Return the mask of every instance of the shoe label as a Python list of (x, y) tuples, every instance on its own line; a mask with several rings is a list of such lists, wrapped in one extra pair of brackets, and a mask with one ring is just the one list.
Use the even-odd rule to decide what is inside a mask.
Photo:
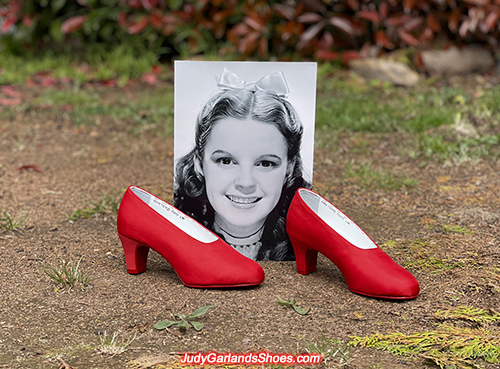
[(377, 246), (357, 225), (338, 209), (322, 198), (318, 210), (318, 216), (324, 220), (331, 228), (356, 247), (363, 249), (370, 249), (377, 248)]
[(216, 241), (219, 238), (201, 225), (171, 205), (153, 196), (152, 195), (149, 201), (149, 206), (182, 231), (199, 241), (204, 243), (208, 243)]

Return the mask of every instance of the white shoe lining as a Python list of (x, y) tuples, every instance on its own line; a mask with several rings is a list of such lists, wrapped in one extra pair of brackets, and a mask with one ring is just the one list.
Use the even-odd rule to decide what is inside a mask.
[(137, 196), (154, 210), (179, 229), (200, 242), (209, 243), (216, 241), (219, 238), (214, 234), (192, 219), (188, 217), (180, 211), (171, 205), (137, 187), (131, 187), (131, 189)]
[(361, 249), (371, 249), (379, 247), (366, 235), (364, 231), (339, 210), (327, 201), (315, 193), (306, 189), (302, 189), (298, 191), (302, 198), (309, 207), (327, 224), (345, 239), (355, 246)]

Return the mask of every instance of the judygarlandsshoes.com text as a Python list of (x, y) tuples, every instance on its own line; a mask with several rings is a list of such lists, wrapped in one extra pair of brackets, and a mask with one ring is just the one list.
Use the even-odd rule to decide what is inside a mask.
[(185, 353), (180, 357), (179, 362), (180, 364), (191, 365), (226, 365), (230, 364), (253, 365), (278, 364), (285, 365), (310, 365), (321, 364), (323, 357), (319, 354), (300, 354), (296, 355), (283, 353), (278, 354), (276, 353), (263, 352), (251, 353), (227, 353), (209, 352), (207, 353)]

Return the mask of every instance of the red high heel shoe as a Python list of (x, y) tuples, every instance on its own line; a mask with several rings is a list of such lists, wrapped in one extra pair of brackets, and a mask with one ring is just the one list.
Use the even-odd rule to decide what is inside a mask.
[(308, 274), (316, 270), (317, 258), (318, 251), (330, 259), (341, 271), (350, 290), (355, 293), (372, 297), (391, 299), (412, 299), (417, 297), (420, 289), (417, 281), (410, 272), (400, 266), (385, 253), (350, 219), (326, 200), (312, 191), (302, 188), (297, 191), (292, 201), (288, 211), (286, 228), (294, 249), (298, 274)]
[(127, 190), (124, 195), (119, 208), (117, 225), (119, 237), (123, 245), (128, 273), (137, 274), (146, 271), (147, 257), (150, 247), (161, 254), (172, 266), (184, 285), (191, 287), (204, 288), (215, 288), (249, 286), (261, 284), (264, 279), (264, 273), (262, 267), (254, 261), (245, 257), (203, 226), (174, 207), (144, 190), (131, 185)]

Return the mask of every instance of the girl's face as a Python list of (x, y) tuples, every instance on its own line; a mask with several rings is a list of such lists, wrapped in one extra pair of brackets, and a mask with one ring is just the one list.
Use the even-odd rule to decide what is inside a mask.
[(286, 140), (274, 125), (260, 122), (249, 119), (243, 120), (232, 118), (224, 118), (214, 125), (206, 143), (202, 167), (208, 198), (215, 211), (215, 221), (222, 229), (235, 236), (243, 237), (257, 231), (264, 223), (266, 218), (278, 202), (287, 175), (291, 173), (292, 167), (288, 162)]

